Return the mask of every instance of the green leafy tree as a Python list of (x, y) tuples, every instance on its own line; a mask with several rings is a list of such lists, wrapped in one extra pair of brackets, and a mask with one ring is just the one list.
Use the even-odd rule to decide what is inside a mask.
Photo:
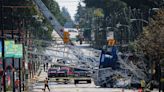
[(83, 6), (79, 3), (77, 12), (75, 16), (75, 21), (84, 32), (83, 31), (83, 35), (86, 41), (87, 40), (91, 40), (91, 33), (92, 29), (90, 28), (92, 28), (91, 24), (93, 23), (93, 19), (96, 14), (99, 16), (102, 16), (103, 15), (102, 12), (98, 12), (98, 8), (96, 13), (95, 11), (94, 13), (95, 9), (93, 8), (88, 8)]
[(139, 9), (141, 13), (139, 14), (142, 14), (142, 19), (147, 20), (148, 20), (149, 17), (153, 17), (155, 14), (154, 10), (155, 11), (154, 9), (156, 8), (160, 8), (164, 6), (164, 1), (162, 0), (132, 0), (134, 1), (128, 0), (120, 0), (126, 3), (128, 7), (130, 7), (132, 9)]
[(65, 28), (73, 28), (74, 26), (73, 20), (72, 20), (70, 15), (67, 9), (68, 8), (62, 7), (62, 12), (61, 12), (63, 17), (67, 20), (66, 21), (64, 25)]
[(58, 4), (55, 0), (42, 0), (47, 7), (57, 19), (61, 24), (62, 25), (64, 25), (66, 21), (67, 20), (63, 17)]
[(91, 0), (87, 0), (83, 1), (85, 2), (87, 7), (94, 7), (103, 9), (105, 17), (111, 15), (109, 14), (114, 14), (114, 13), (119, 11), (126, 7), (126, 3), (123, 2), (119, 0), (93, 0), (95, 1)]
[(143, 9), (143, 10), (153, 8), (158, 8), (163, 6), (164, 5), (164, 1), (162, 0), (132, 0), (134, 1), (128, 0), (120, 0), (122, 1), (126, 3), (128, 3), (126, 4), (132, 8)]
[(153, 70), (154, 69), (156, 70), (155, 75), (156, 76), (155, 79), (159, 78), (160, 72), (160, 64), (162, 68), (163, 66), (164, 68), (164, 43), (163, 45), (164, 41), (164, 30), (163, 32), (164, 26), (164, 9), (161, 9), (157, 14), (151, 21), (147, 27), (145, 27), (143, 32), (139, 38), (135, 41), (134, 45), (133, 45), (137, 53), (138, 52), (142, 54), (144, 54), (146, 60), (147, 58), (148, 62), (145, 62), (152, 66), (148, 66)]
[(83, 7), (79, 2), (78, 7), (78, 9), (76, 14), (75, 17), (75, 23), (76, 21), (79, 25), (80, 21), (82, 21), (82, 18), (84, 18), (85, 11), (85, 7)]
[(152, 19), (148, 26), (144, 28), (143, 34), (138, 38), (137, 43), (138, 51), (139, 51), (143, 52), (146, 56), (147, 55), (151, 58), (157, 61), (158, 62), (162, 59), (164, 58), (164, 54), (163, 56), (164, 51), (163, 44), (164, 46), (163, 42), (164, 44), (164, 30), (163, 32), (164, 26), (163, 27), (164, 23), (164, 17), (163, 19), (164, 14), (164, 10), (160, 10), (156, 16), (155, 15), (154, 19)]
[[(97, 26), (97, 24), (99, 24), (99, 27), (102, 28), (103, 28), (103, 30), (95, 29), (99, 31), (95, 31), (95, 34), (99, 35), (94, 37), (96, 38), (94, 39), (100, 40), (95, 42), (101, 42), (100, 44), (102, 45), (102, 46), (106, 44), (106, 35), (107, 31), (106, 28), (108, 27), (112, 27), (110, 28), (116, 27), (117, 23), (120, 23), (126, 25), (128, 24), (127, 18), (124, 17), (126, 16), (124, 12), (126, 12), (127, 8), (125, 3), (119, 0), (93, 0), (95, 1), (91, 0), (85, 0), (84, 2), (86, 3), (86, 7), (93, 8), (95, 8), (95, 15), (99, 15), (98, 16), (94, 16), (95, 21), (94, 22), (98, 23), (96, 24), (93, 25)], [(112, 29), (108, 29), (110, 30), (116, 31), (118, 30)], [(121, 37), (119, 36), (115, 38), (118, 40), (117, 41), (119, 40), (116, 38)], [(99, 43), (96, 44), (99, 46), (100, 46)], [(100, 15), (102, 16), (99, 16)], [(97, 33), (98, 32), (100, 33)], [(120, 41), (120, 38), (119, 39)]]
[(72, 20), (70, 15), (67, 9), (68, 8), (62, 7), (62, 12), (63, 18), (64, 16), (67, 21), (71, 21)]

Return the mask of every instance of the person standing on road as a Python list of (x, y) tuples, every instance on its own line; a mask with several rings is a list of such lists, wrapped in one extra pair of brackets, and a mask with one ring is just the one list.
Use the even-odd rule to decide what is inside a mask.
[(45, 63), (43, 67), (44, 67), (44, 73), (45, 71)]
[(19, 90), (19, 80), (17, 78), (15, 81), (15, 88), (16, 92), (20, 91)]
[(46, 63), (46, 68), (48, 71), (48, 63)]
[(44, 88), (44, 90), (43, 88), (44, 92), (45, 92), (46, 88), (47, 87), (49, 91), (50, 92), (50, 89), (48, 83), (48, 79), (47, 77), (44, 81), (44, 85), (45, 83)]
[(146, 85), (145, 80), (141, 80), (141, 87), (144, 92), (144, 90)]

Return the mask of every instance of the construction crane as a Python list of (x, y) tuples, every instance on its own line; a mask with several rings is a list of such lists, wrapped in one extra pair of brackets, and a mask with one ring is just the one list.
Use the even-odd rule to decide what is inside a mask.
[[(99, 63), (99, 68), (97, 69), (89, 69), (90, 70), (94, 72), (93, 74), (93, 78), (97, 86), (106, 87), (116, 87), (115, 83), (119, 80), (118, 79), (130, 80), (130, 82), (139, 83), (141, 79), (142, 79), (146, 80), (147, 76), (144, 72), (147, 71), (145, 68), (146, 67), (144, 63), (141, 58), (140, 64), (135, 64), (137, 63), (132, 60), (129, 60), (130, 55), (131, 56), (128, 52), (128, 54), (122, 53), (124, 54), (120, 54), (116, 47), (114, 45), (115, 42), (112, 40), (108, 43), (113, 45), (110, 48), (109, 46), (110, 51), (100, 51), (101, 53), (100, 58), (97, 58), (97, 60), (95, 60), (94, 56), (86, 56), (84, 52), (83, 54), (81, 50), (75, 46), (74, 47), (71, 41), (70, 41), (69, 45), (62, 44), (58, 45), (60, 44), (53, 45), (55, 46), (51, 48), (51, 51), (54, 51), (57, 54), (48, 55), (46, 56), (51, 56), (60, 58), (64, 58), (66, 60), (76, 60), (80, 65), (80, 62), (84, 62), (85, 61), (93, 67), (94, 65), (94, 63)], [(50, 22), (54, 29), (55, 30), (54, 33), (60, 40), (60, 41), (66, 39), (65, 42), (68, 42), (68, 38), (67, 40), (68, 33), (63, 34), (65, 33), (64, 32), (63, 28), (54, 16), (44, 4), (41, 0), (34, 0), (35, 3), (43, 14), (46, 19)], [(41, 53), (35, 52), (28, 52), (31, 53), (40, 55), (39, 54)], [(74, 56), (68, 57), (71, 54)], [(63, 56), (61, 56), (61, 51), (63, 54)], [(88, 69), (88, 68), (82, 68), (84, 69)], [(43, 54), (41, 55), (45, 55), (47, 54)], [(54, 64), (58, 64), (60, 63), (56, 63)], [(75, 66), (73, 67), (77, 67), (79, 66)], [(90, 52), (94, 52), (94, 49), (93, 51)], [(62, 64), (62, 65), (66, 66), (63, 64)], [(65, 38), (64, 36), (65, 34)]]
[[(79, 48), (75, 46), (68, 45), (62, 44), (56, 44), (50, 43), (53, 44), (52, 46), (45, 48), (44, 49), (46, 50), (41, 53), (39, 50), (40, 49), (34, 48), (34, 50), (32, 51), (28, 51), (26, 48), (26, 52), (31, 54), (43, 56), (47, 56), (51, 57), (65, 60), (68, 60), (73, 64), (79, 65), (74, 67), (79, 67), (80, 63), (86, 63), (87, 66), (90, 66), (90, 68), (97, 64), (98, 64), (98, 58), (97, 58), (92, 55), (92, 56), (89, 54), (85, 52), (84, 52), (80, 50), (84, 48)], [(86, 51), (93, 52), (93, 50), (91, 49), (89, 49)], [(41, 40), (42, 42), (44, 41), (45, 43), (49, 43), (48, 41)], [(80, 53), (76, 53), (77, 50)], [(54, 63), (56, 63), (56, 61), (51, 62)], [(33, 38), (34, 42), (36, 41)], [(43, 48), (43, 47), (40, 46), (40, 48)], [(37, 46), (32, 46), (35, 47)], [(52, 42), (51, 40), (50, 42)]]
[(38, 7), (44, 16), (50, 23), (54, 29), (56, 33), (57, 35), (58, 33), (58, 35), (62, 40), (64, 37), (63, 30), (64, 32), (63, 27), (60, 23), (59, 23), (55, 17), (45, 5), (41, 0), (34, 0), (35, 3)]

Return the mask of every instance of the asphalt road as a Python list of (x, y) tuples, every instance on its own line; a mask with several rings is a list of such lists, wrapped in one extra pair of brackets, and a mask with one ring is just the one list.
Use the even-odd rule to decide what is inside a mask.
[[(61, 84), (54, 82), (49, 82), (50, 90), (50, 92), (138, 92), (138, 89), (130, 89), (114, 88), (102, 88), (96, 87), (93, 83), (91, 84), (76, 84), (78, 85), (70, 84)], [(43, 92), (44, 84), (40, 82), (41, 83), (37, 83), (33, 84), (33, 88), (32, 89), (30, 92)], [(156, 90), (152, 91), (150, 92), (159, 92)], [(45, 92), (49, 92), (47, 88)]]

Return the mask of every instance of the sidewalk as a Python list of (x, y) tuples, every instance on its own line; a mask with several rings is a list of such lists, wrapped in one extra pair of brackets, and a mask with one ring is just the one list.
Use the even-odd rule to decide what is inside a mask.
[[(27, 91), (24, 91), (24, 92), (33, 92), (33, 91), (31, 91), (35, 85), (35, 83), (37, 83), (39, 80), (44, 80), (44, 78), (41, 78), (44, 77), (44, 75), (48, 75), (43, 72), (43, 67), (40, 67), (35, 75), (34, 76), (32, 79), (28, 79), (28, 84), (27, 84), (28, 90)], [(22, 91), (23, 92), (23, 91)]]
[(40, 74), (40, 77), (39, 75), (35, 83), (31, 84), (33, 85), (28, 89), (30, 89), (29, 92), (43, 92), (43, 90), (42, 90), (44, 87), (44, 81), (47, 76), (47, 72), (46, 71), (45, 73), (43, 69)]
[(47, 73), (48, 72), (44, 72), (43, 68), (40, 74), (40, 76), (38, 76), (38, 80), (36, 81), (44, 81), (47, 76), (48, 78)]

